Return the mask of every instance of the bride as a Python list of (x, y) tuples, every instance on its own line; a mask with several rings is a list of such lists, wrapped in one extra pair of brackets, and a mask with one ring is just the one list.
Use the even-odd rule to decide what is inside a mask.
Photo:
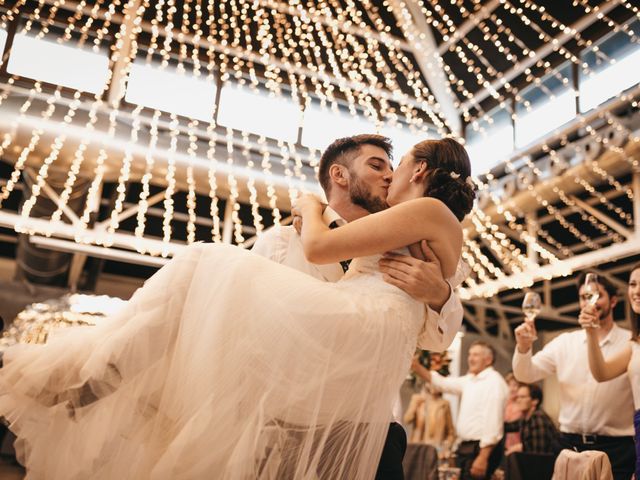
[(137, 291), (122, 311), (100, 326), (61, 331), (45, 345), (18, 345), (6, 351), (0, 375), (0, 412), (19, 439), (16, 447), (31, 479), (372, 479), (387, 433), (392, 402), (409, 367), (423, 319), (424, 306), (382, 279), (376, 264), (382, 252), (406, 248), (426, 238), (439, 260), (445, 278), (455, 275), (463, 240), (460, 222), (473, 203), (469, 160), (464, 148), (452, 139), (419, 143), (404, 157), (394, 174), (387, 201), (393, 207), (331, 230), (321, 221), (322, 207), (317, 199), (305, 195), (297, 206), (303, 218), (302, 237), (305, 254), (311, 262), (326, 263), (355, 258), (342, 281), (328, 284), (235, 247), (198, 243), (187, 248), (153, 276)]

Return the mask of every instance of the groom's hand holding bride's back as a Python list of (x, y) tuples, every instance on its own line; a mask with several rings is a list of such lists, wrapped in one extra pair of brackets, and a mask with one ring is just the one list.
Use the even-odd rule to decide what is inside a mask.
[(451, 287), (443, 277), (440, 262), (424, 239), (414, 254), (420, 253), (424, 260), (411, 256), (388, 252), (378, 263), (385, 281), (403, 290), (413, 298), (428, 305), (435, 311), (440, 311), (451, 295)]

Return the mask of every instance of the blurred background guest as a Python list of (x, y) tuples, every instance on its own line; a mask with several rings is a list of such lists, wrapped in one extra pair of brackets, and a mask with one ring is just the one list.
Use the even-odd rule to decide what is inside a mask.
[(520, 384), (517, 389), (516, 398), (516, 403), (521, 413), (521, 418), (518, 423), (521, 442), (511, 446), (505, 453), (505, 476), (507, 480), (535, 480), (550, 479), (553, 473), (555, 460), (560, 449), (560, 434), (550, 417), (542, 409), (543, 392), (537, 385)]
[(413, 394), (409, 407), (405, 413), (404, 419), (405, 424), (414, 426), (409, 439), (409, 443), (422, 443), (433, 445), (438, 451), (440, 458), (448, 457), (455, 438), (455, 434), (450, 405), (440, 392), (434, 389), (425, 388), (424, 392)]
[(534, 384), (520, 384), (517, 390), (516, 403), (521, 413), (521, 418), (519, 422), (519, 436), (522, 441), (505, 450), (506, 455), (516, 452), (557, 454), (560, 448), (560, 434), (550, 417), (546, 414), (542, 408), (543, 393), (540, 387)]
[(494, 349), (485, 342), (477, 341), (471, 344), (468, 353), (468, 373), (460, 377), (444, 377), (436, 372), (430, 372), (414, 358), (413, 367), (415, 373), (437, 389), (460, 395), (460, 406), (456, 423), (456, 431), (460, 441), (456, 450), (456, 464), (461, 470), (461, 479), (489, 479), (499, 464), (502, 456), (503, 421), (505, 405), (508, 393), (508, 388), (502, 376), (492, 367), (495, 360)]
[(520, 444), (519, 421), (523, 415), (520, 407), (517, 402), (517, 393), (520, 385), (511, 371), (505, 377), (509, 390), (509, 394), (505, 408), (504, 417), (504, 429), (505, 433), (504, 448), (506, 452), (515, 445)]

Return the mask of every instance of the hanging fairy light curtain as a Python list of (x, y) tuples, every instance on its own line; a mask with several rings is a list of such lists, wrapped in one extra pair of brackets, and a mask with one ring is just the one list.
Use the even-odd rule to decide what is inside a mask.
[[(8, 56), (9, 75), (0, 90), (0, 109), (14, 93), (22, 94), (15, 121), (30, 128), (30, 141), (18, 143), (14, 131), (0, 132), (0, 153), (17, 150), (12, 173), (0, 191), (0, 205), (11, 196), (23, 172), (44, 151), (20, 215), (24, 221), (21, 231), (49, 235), (72, 231), (75, 241), (170, 257), (182, 244), (201, 240), (226, 241), (250, 247), (252, 235), (280, 222), (301, 191), (319, 191), (314, 179), (321, 148), (332, 134), (314, 131), (314, 119), (333, 118), (332, 123), (386, 133), (401, 129), (407, 145), (425, 138), (457, 133), (416, 66), (416, 51), (402, 36), (408, 37), (411, 15), (403, 0), (385, 2), (322, 0), (288, 2), (239, 0), (190, 2), (135, 0), (98, 1), (93, 4), (46, 1), (31, 2), (18, 0), (1, 12), (0, 25), (6, 29), (22, 15), (16, 38), (32, 41), (54, 40), (59, 45), (91, 53), (107, 67), (96, 88), (64, 83), (65, 79), (37, 78), (28, 87)], [(416, 1), (428, 25), (442, 38), (436, 62), (466, 124), (468, 138), (489, 139), (501, 114), (517, 127), (541, 112), (535, 98), (543, 96), (554, 102), (562, 95), (574, 95), (571, 68), (559, 68), (547, 58), (551, 53), (590, 76), (596, 68), (563, 45), (568, 36), (582, 49), (589, 50), (600, 63), (613, 66), (617, 59), (531, 0), (475, 2), (473, 8), (460, 1), (452, 2), (488, 45), (475, 43), (438, 2)], [(610, 244), (624, 244), (626, 236), (576, 202), (575, 193), (555, 184), (551, 203), (538, 187), (550, 180), (547, 171), (565, 171), (570, 130), (557, 134), (564, 126), (557, 124), (533, 146), (522, 144), (519, 151), (504, 150), (502, 159), (507, 176), (480, 175), (475, 179), (482, 200), (469, 218), (463, 256), (475, 271), (464, 287), (474, 296), (482, 284), (527, 285), (537, 267), (558, 264), (552, 275), (568, 273), (561, 261), (571, 255), (571, 249), (515, 202), (511, 202), (505, 177), (514, 178), (519, 190), (576, 240), (592, 249), (601, 248), (562, 209), (580, 209), (580, 221), (604, 235)], [(575, 111), (570, 114), (601, 152), (616, 152), (632, 171), (639, 163), (623, 144), (607, 136), (629, 134), (628, 127), (607, 109)], [(640, 14), (634, 4), (623, 0), (592, 7), (587, 0), (578, 0), (572, 7), (586, 21), (602, 21), (634, 47), (640, 44), (636, 30)], [(597, 155), (588, 154), (592, 175), (576, 177), (576, 185), (630, 228), (635, 219), (598, 191), (602, 183), (633, 200), (634, 192), (601, 167)], [(63, 164), (67, 175), (50, 222), (38, 223), (29, 215), (46, 190), (48, 174)], [(89, 171), (92, 177), (84, 210), (77, 215), (66, 207), (78, 177)], [(109, 215), (96, 225), (91, 222), (107, 175), (115, 180), (114, 202)], [(163, 212), (160, 238), (149, 238), (149, 210), (157, 203)], [(207, 238), (197, 235), (204, 200), (209, 217)], [(614, 6), (625, 9), (633, 20), (622, 24), (609, 17)], [(269, 108), (279, 107), (283, 125), (269, 125)], [(618, 99), (637, 108), (637, 87)], [(529, 155), (537, 149), (550, 161), (546, 170)], [(128, 205), (131, 183), (141, 185), (135, 206)], [(176, 212), (177, 197), (185, 194), (185, 212)], [(135, 217), (135, 228), (123, 229), (123, 221)], [(489, 98), (502, 114), (484, 109)], [(151, 91), (150, 84), (174, 87)], [(530, 34), (524, 38), (515, 30), (525, 28)], [(176, 233), (177, 215), (184, 220)], [(590, 126), (605, 121), (606, 129)], [(526, 44), (532, 34), (538, 40)]]
[[(230, 203), (236, 243), (243, 244), (243, 230), (238, 213), (239, 187), (248, 189), (256, 232), (262, 231), (261, 216), (258, 212), (258, 187), (263, 186), (276, 225), (281, 219), (277, 184), (283, 172), (288, 193), (287, 205), (295, 200), (302, 185), (311, 178), (303, 163), (316, 167), (319, 152), (300, 150), (293, 138), (278, 141), (275, 149), (264, 135), (250, 141), (248, 130), (237, 136), (237, 127), (220, 134), (214, 111), (198, 113), (146, 102), (154, 110), (150, 120), (146, 114), (137, 81), (142, 68), (156, 67), (161, 75), (172, 70), (180, 78), (202, 79), (214, 91), (219, 80), (224, 91), (247, 84), (254, 92), (266, 90), (273, 99), (284, 101), (288, 97), (299, 112), (312, 105), (309, 86), (320, 100), (321, 107), (337, 113), (341, 107), (333, 92), (338, 89), (346, 100), (347, 109), (353, 117), (363, 111), (372, 121), (372, 129), (383, 126), (388, 112), (390, 124), (397, 124), (398, 116), (387, 101), (399, 95), (387, 93), (380, 110), (368, 91), (381, 88), (380, 72), (373, 70), (364, 51), (374, 52), (371, 45), (352, 36), (336, 35), (329, 27), (314, 25), (310, 20), (263, 8), (246, 1), (201, 4), (185, 2), (180, 15), (175, 2), (130, 1), (105, 4), (97, 4), (89, 12), (79, 3), (64, 36), (56, 38), (57, 43), (82, 48), (90, 37), (90, 26), (98, 20), (104, 20), (103, 26), (93, 40), (93, 51), (99, 50), (103, 39), (109, 35), (112, 18), (117, 18), (120, 24), (111, 47), (111, 74), (95, 93), (93, 102), (88, 105), (80, 91), (76, 91), (59, 128), (62, 132), (52, 142), (22, 213), (27, 219), (40, 194), (49, 172), (69, 138), (66, 127), (73, 126), (77, 111), (89, 108), (87, 130), (94, 131), (100, 114), (109, 113), (109, 124), (95, 171), (95, 180), (89, 195), (96, 196), (105, 165), (121, 164), (115, 202), (105, 234), (97, 237), (86, 234), (86, 213), (78, 223), (77, 240), (113, 246), (113, 236), (119, 229), (142, 127), (151, 124), (137, 218), (136, 238), (144, 237), (150, 183), (165, 182), (163, 242), (167, 248), (172, 238), (171, 228), (177, 171), (185, 163), (189, 205), (188, 242), (195, 241), (193, 223), (197, 185), (193, 170), (197, 159), (205, 154), (208, 159), (213, 241), (221, 240), (218, 201), (219, 178), (224, 178)], [(5, 25), (20, 13), (28, 17), (18, 34), (26, 37), (37, 30), (36, 40), (48, 36), (61, 6), (40, 1), (34, 11), (25, 11), (23, 2), (17, 2), (4, 16)], [(60, 103), (68, 103), (68, 97), (59, 87), (52, 95), (43, 92), (38, 80), (29, 93), (30, 97), (47, 98), (48, 107), (41, 114), (42, 121), (53, 121)], [(29, 157), (41, 146), (39, 129), (34, 127), (31, 141), (16, 162), (12, 179), (2, 191), (3, 199), (10, 195)], [(164, 157), (167, 165), (165, 178), (153, 178), (154, 166), (157, 162), (158, 126), (169, 129), (170, 142)], [(123, 140), (122, 156), (112, 156), (118, 121), (124, 116), (133, 122), (129, 137)], [(83, 153), (89, 140), (83, 140), (71, 168), (66, 190), (59, 203), (63, 210), (68, 193), (84, 160)], [(415, 107), (407, 107), (409, 123), (414, 132), (425, 131), (424, 121)], [(398, 97), (416, 105), (420, 102), (436, 110), (437, 106), (430, 97), (411, 99), (403, 93)], [(382, 68), (388, 86), (398, 86), (388, 64)], [(122, 100), (139, 103), (132, 111), (117, 109)], [(28, 115), (33, 102), (27, 101), (20, 110), (21, 120)], [(144, 27), (151, 36), (141, 48), (138, 40)], [(286, 58), (293, 49), (302, 53), (294, 65)], [(439, 123), (442, 134), (446, 133), (443, 123), (431, 109), (427, 114)], [(244, 156), (247, 169), (236, 168), (238, 154)], [(209, 138), (209, 147), (205, 153), (196, 139)], [(178, 146), (186, 136), (189, 143), (186, 156)], [(334, 43), (344, 49), (339, 60), (333, 54)], [(329, 69), (318, 53), (321, 49), (328, 52)], [(136, 244), (139, 252), (151, 250), (141, 241)], [(260, 76), (266, 80), (258, 81), (255, 62), (260, 61)], [(257, 163), (252, 152), (257, 150), (262, 159)], [(187, 122), (176, 113), (186, 114), (192, 119)], [(4, 149), (10, 145), (11, 139), (5, 136)], [(418, 84), (419, 92), (428, 92), (423, 84)], [(160, 253), (167, 255), (173, 251), (164, 247)], [(243, 185), (239, 185), (238, 172), (242, 172)], [(247, 32), (256, 30), (258, 34), (249, 38)], [(275, 161), (282, 172), (274, 173)], [(12, 89), (4, 89), (5, 99)], [(300, 76), (296, 69), (309, 72)]]

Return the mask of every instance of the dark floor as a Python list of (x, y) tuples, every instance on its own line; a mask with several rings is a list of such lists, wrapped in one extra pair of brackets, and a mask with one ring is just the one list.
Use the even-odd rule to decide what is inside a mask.
[(12, 458), (2, 455), (4, 456), (0, 456), (0, 480), (22, 480), (25, 475), (24, 469), (15, 463)]

